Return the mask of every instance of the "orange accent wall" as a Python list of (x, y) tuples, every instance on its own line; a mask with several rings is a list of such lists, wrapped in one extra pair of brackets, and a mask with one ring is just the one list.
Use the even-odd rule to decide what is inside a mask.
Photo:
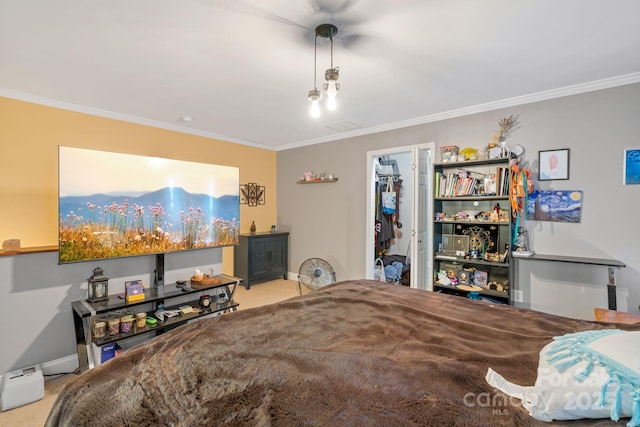
[[(57, 245), (58, 208), (57, 203), (58, 190), (57, 186), (58, 146), (61, 145), (239, 167), (240, 171), (240, 183), (254, 182), (266, 187), (266, 204), (256, 207), (240, 206), (240, 220), (241, 232), (248, 232), (252, 221), (256, 222), (259, 231), (267, 231), (277, 220), (276, 199), (276, 152), (194, 135), (86, 114), (7, 98), (0, 98), (0, 242), (12, 238), (20, 238), (22, 247)], [(233, 248), (223, 248), (223, 272), (233, 274)], [(109, 179), (110, 174), (117, 174), (118, 170), (101, 170), (97, 164), (95, 173)]]

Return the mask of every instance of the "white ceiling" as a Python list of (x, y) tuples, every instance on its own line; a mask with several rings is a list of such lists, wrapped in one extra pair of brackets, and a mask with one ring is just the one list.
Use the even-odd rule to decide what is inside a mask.
[[(37, 102), (277, 150), (405, 126), (555, 96), (640, 81), (640, 0), (135, 0), (0, 0), (0, 95)], [(329, 22), (339, 27), (334, 42), (334, 64), (340, 67), (340, 88), (337, 111), (325, 111), (315, 120), (310, 117), (307, 92), (313, 88), (313, 47), (316, 25)], [(329, 66), (329, 40), (318, 38), (318, 76), (320, 80)], [(326, 125), (354, 124), (360, 129), (336, 131)], [(178, 122), (183, 114), (195, 117), (193, 122)]]

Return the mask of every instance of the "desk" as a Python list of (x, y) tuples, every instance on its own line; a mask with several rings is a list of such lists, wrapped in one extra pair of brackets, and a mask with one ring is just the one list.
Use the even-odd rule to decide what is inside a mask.
[(608, 304), (609, 310), (617, 310), (616, 290), (615, 279), (615, 268), (623, 268), (627, 266), (619, 260), (568, 256), (556, 255), (533, 254), (533, 255), (526, 257), (520, 257), (514, 256), (513, 260), (531, 260), (548, 261), (580, 264), (608, 266), (609, 283), (607, 284), (608, 292)]

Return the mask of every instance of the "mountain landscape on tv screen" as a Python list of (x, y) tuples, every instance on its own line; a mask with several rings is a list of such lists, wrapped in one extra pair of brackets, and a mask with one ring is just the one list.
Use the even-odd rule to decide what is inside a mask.
[(227, 195), (219, 197), (190, 193), (181, 188), (167, 187), (151, 192), (119, 195), (95, 194), (83, 196), (65, 196), (59, 198), (59, 245), (61, 262), (165, 252), (237, 244), (239, 228), (239, 195)]

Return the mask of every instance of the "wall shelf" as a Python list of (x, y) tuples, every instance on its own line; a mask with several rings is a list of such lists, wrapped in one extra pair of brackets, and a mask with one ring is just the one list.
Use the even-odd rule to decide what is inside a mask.
[(5, 256), (13, 256), (18, 255), (38, 253), (49, 252), (58, 252), (58, 246), (51, 246), (29, 247), (24, 247), (17, 251), (11, 251), (7, 252), (0, 250), (0, 257)]
[(321, 179), (311, 180), (298, 180), (297, 183), (300, 184), (315, 184), (326, 183), (337, 182), (338, 180), (338, 178), (333, 178), (331, 179), (327, 179), (319, 180)]
[(527, 257), (518, 257), (513, 259), (520, 260), (532, 260), (558, 262), (581, 264), (589, 265), (604, 266), (608, 267), (608, 277), (609, 281), (607, 285), (608, 297), (608, 308), (613, 311), (617, 310), (617, 302), (615, 276), (615, 268), (625, 268), (626, 266), (623, 262), (613, 259), (608, 259), (584, 257), (580, 257), (557, 255), (534, 254)]

